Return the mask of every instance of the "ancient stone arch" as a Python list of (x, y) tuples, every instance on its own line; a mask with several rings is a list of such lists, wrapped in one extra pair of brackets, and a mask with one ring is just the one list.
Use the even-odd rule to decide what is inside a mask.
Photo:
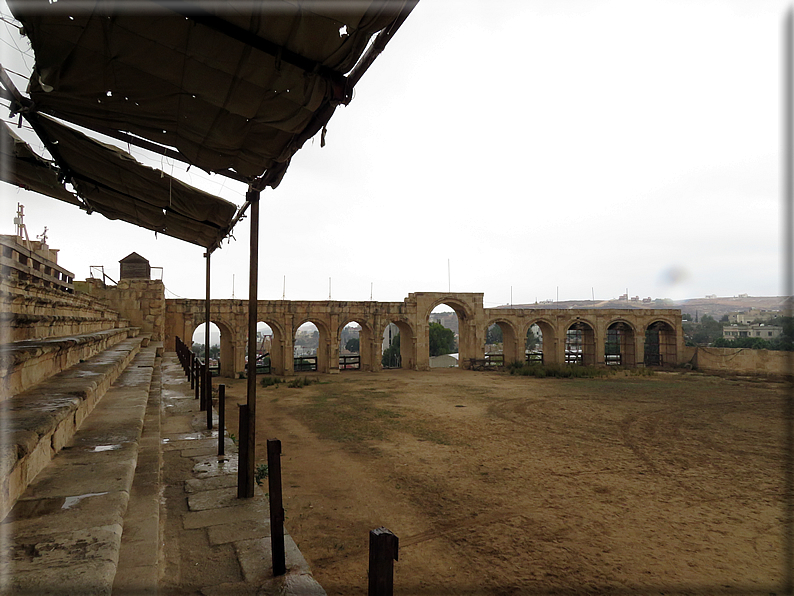
[[(468, 368), (471, 359), (483, 359), (486, 328), (496, 321), (504, 329), (506, 361), (514, 360), (523, 362), (526, 358), (525, 342), (529, 327), (533, 324), (540, 326), (543, 336), (543, 361), (548, 364), (565, 362), (565, 347), (568, 328), (578, 323), (583, 333), (582, 345), (588, 345), (579, 360), (598, 366), (607, 364), (605, 345), (612, 326), (619, 323), (627, 326), (626, 341), (634, 338), (634, 365), (652, 364), (675, 365), (683, 355), (683, 337), (680, 311), (676, 309), (620, 309), (484, 308), (482, 293), (412, 292), (403, 302), (345, 301), (303, 301), (263, 300), (258, 303), (258, 320), (267, 323), (275, 333), (271, 351), (271, 364), (274, 374), (294, 374), (293, 357), (294, 332), (305, 321), (313, 322), (321, 333), (320, 370), (331, 373), (338, 372), (339, 335), (345, 324), (353, 320), (362, 327), (362, 369), (376, 371), (381, 369), (382, 337), (387, 324), (392, 321), (400, 329), (402, 367), (415, 370), (429, 369), (429, 315), (438, 304), (446, 304), (457, 312), (459, 319), (459, 361), (462, 368)], [(230, 339), (231, 358), (222, 357), (223, 374), (243, 372), (245, 366), (245, 347), (247, 340), (247, 302), (243, 300), (213, 300), (210, 306), (210, 321), (223, 323)], [(175, 336), (189, 341), (196, 326), (204, 321), (204, 300), (175, 299), (166, 301), (165, 346), (173, 350)], [(649, 330), (653, 341), (646, 354), (645, 336)], [(631, 351), (627, 343), (621, 354), (629, 355)]]
[(487, 320), (482, 331), (482, 337), (486, 338), (488, 329), (493, 325), (497, 325), (502, 332), (503, 342), (503, 355), (505, 363), (520, 362), (524, 360), (524, 342), (517, 332), (516, 322), (511, 320), (504, 316), (497, 316)]

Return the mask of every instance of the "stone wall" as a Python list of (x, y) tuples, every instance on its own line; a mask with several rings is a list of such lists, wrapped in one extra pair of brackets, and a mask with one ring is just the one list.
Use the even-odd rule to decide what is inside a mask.
[(90, 279), (83, 282), (75, 282), (76, 289), (97, 297), (105, 301), (110, 309), (118, 312), (123, 317), (129, 320), (131, 326), (139, 327), (142, 333), (151, 333), (151, 341), (162, 341), (165, 336), (165, 298), (164, 285), (161, 280), (123, 279), (115, 286), (105, 286), (101, 280), (95, 279)]
[(794, 352), (777, 351), (742, 348), (687, 347), (685, 351), (686, 361), (691, 363), (693, 368), (705, 372), (777, 376), (786, 376), (794, 373)]

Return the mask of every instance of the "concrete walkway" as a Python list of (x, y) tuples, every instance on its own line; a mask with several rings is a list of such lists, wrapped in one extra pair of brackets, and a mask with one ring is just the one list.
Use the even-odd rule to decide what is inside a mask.
[(261, 596), (294, 595), (319, 596), (326, 594), (311, 575), (309, 567), (291, 537), (285, 535), (287, 575), (277, 578), (272, 577), (268, 503), (263, 491), (257, 486), (253, 499), (236, 499), (237, 468), (237, 448), (231, 440), (225, 439), (225, 456), (217, 456), (217, 415), (211, 432), (206, 429), (206, 412), (199, 412), (199, 403), (185, 378), (175, 354), (167, 353), (162, 361), (162, 382), (160, 432), (163, 492), (159, 519), (164, 538), (159, 593), (177, 595), (257, 595)]

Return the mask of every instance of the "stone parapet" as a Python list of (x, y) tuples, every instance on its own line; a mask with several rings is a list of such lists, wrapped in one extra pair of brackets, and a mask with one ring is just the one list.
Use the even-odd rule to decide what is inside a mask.
[(687, 360), (694, 368), (703, 372), (782, 377), (794, 374), (794, 352), (765, 350), (759, 350), (744, 348), (687, 347), (685, 352)]

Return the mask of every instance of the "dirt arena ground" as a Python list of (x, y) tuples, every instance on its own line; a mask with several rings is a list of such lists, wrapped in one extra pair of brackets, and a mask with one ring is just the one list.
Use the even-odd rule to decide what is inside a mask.
[[(281, 439), (286, 524), (329, 596), (367, 594), (368, 531), (383, 525), (400, 537), (399, 561), (395, 563), (395, 595), (635, 594), (780, 594), (782, 577), (784, 426), (782, 420), (785, 385), (681, 373), (599, 379), (536, 379), (497, 373), (450, 369), (427, 372), (391, 371), (317, 376), (321, 383), (299, 388), (258, 388), (258, 460), (266, 460), (265, 439)], [(244, 401), (245, 381), (221, 380), (227, 384), (229, 431), (236, 434), (236, 404)]]

